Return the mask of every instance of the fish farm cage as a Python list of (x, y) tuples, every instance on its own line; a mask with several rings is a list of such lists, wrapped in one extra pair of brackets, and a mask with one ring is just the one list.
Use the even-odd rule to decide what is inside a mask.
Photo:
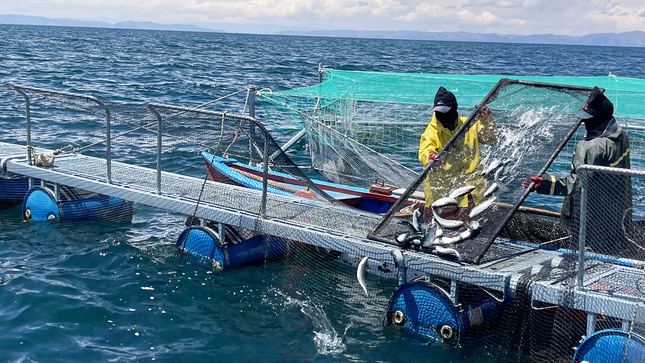
[[(237, 95), (245, 105), (244, 112), (234, 113), (209, 107), (190, 107), (153, 103), (137, 105), (105, 102), (91, 96), (13, 85), (7, 92), (16, 93), (14, 111), (27, 119), (26, 126), (10, 130), (0, 148), (2, 204), (21, 203), (24, 218), (38, 223), (87, 219), (122, 220), (132, 214), (132, 203), (141, 203), (187, 216), (185, 226), (178, 226), (176, 243), (181, 261), (226, 274), (231, 269), (261, 275), (267, 291), (293, 298), (306, 296), (312, 305), (334, 314), (329, 324), (339, 331), (353, 324), (380, 325), (430, 343), (453, 347), (459, 360), (482, 356), (504, 361), (636, 361), (645, 356), (645, 245), (643, 229), (645, 218), (644, 106), (636, 101), (645, 95), (645, 81), (615, 77), (510, 78), (490, 76), (424, 75), (327, 70), (321, 70), (321, 83), (313, 87), (275, 92), (250, 88)], [(631, 169), (619, 169), (608, 166), (585, 166), (576, 170), (581, 189), (570, 230), (559, 230), (558, 210), (563, 198), (531, 194), (519, 185), (524, 178), (544, 172), (564, 176), (570, 172), (571, 156), (585, 132), (574, 115), (597, 84), (615, 105), (615, 116), (630, 141)], [(419, 138), (431, 118), (434, 93), (440, 85), (456, 94), (465, 123), (438, 156), (444, 163), (432, 163), (424, 168), (417, 158)], [(316, 181), (320, 177), (331, 183), (381, 191), (396, 200), (381, 214), (348, 205)], [(215, 179), (202, 155), (206, 149), (210, 155), (251, 166), (258, 171), (254, 186)], [(478, 143), (476, 156), (464, 135), (480, 121), (480, 104), (492, 109), (496, 139), (490, 144)], [(435, 185), (436, 200), (466, 199), (466, 205), (440, 204), (425, 205), (423, 183), (430, 178), (443, 181)], [(298, 191), (268, 178), (270, 172), (297, 179)], [(454, 175), (450, 168), (466, 158), (476, 161), (472, 170)], [(165, 167), (167, 159), (182, 160), (181, 166)], [(83, 134), (68, 132), (92, 124)], [(545, 211), (543, 205), (557, 206), (557, 210)], [(262, 264), (262, 270), (242, 266)]]

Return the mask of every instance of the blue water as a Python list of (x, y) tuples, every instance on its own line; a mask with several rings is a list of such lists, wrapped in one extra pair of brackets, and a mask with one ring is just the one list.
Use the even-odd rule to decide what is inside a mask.
[[(28, 362), (85, 361), (227, 361), (298, 362), (302, 361), (403, 362), (476, 360), (495, 361), (495, 354), (484, 348), (477, 353), (426, 344), (375, 323), (381, 304), (347, 304), (341, 299), (331, 299), (323, 306), (307, 295), (312, 291), (298, 292), (288, 286), (295, 276), (329, 294), (356, 288), (353, 270), (333, 267), (343, 273), (316, 274), (277, 263), (215, 274), (199, 265), (180, 260), (174, 243), (182, 228), (185, 217), (137, 205), (132, 222), (114, 225), (100, 222), (77, 224), (24, 223), (19, 208), (0, 209), (0, 360)], [(156, 102), (195, 106), (251, 85), (279, 90), (316, 84), (318, 64), (332, 68), (371, 71), (529, 75), (559, 75), (602, 76), (610, 73), (627, 77), (645, 77), (645, 48), (443, 42), (301, 37), (0, 25), (0, 86), (16, 84), (87, 94), (111, 101), (136, 102)], [(0, 92), (2, 140), (24, 142), (23, 100), (14, 93)], [(386, 301), (394, 286), (377, 282), (379, 301)], [(179, 159), (169, 168), (180, 169), (185, 167)], [(320, 281), (308, 281), (313, 275)]]

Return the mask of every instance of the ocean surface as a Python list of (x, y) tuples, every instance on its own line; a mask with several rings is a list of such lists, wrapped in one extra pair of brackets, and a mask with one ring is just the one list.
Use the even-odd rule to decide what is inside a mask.
[[(430, 344), (408, 337), (378, 323), (370, 314), (380, 308), (368, 305), (348, 306), (341, 298), (322, 306), (306, 294), (286, 288), (287, 280), (298, 274), (307, 279), (309, 265), (295, 272), (280, 263), (255, 266), (219, 274), (181, 259), (174, 245), (186, 217), (136, 204), (132, 223), (25, 223), (18, 207), (0, 208), (0, 361), (37, 362), (159, 361), (164, 362), (377, 362), (496, 361), (495, 352), (483, 347), (473, 352)], [(92, 95), (101, 99), (124, 102), (153, 102), (195, 106), (249, 86), (279, 90), (313, 85), (318, 81), (317, 66), (351, 70), (375, 71), (517, 75), (604, 76), (610, 73), (626, 77), (645, 78), (645, 48), (417, 41), (150, 31), (36, 26), (0, 25), (0, 87), (15, 84)], [(24, 100), (13, 92), (0, 91), (0, 141), (24, 142)], [(354, 270), (335, 266), (335, 274), (309, 284), (355, 289)], [(386, 301), (394, 285), (380, 284), (380, 301)], [(201, 170), (202, 165), (185, 165), (179, 159), (169, 168)]]

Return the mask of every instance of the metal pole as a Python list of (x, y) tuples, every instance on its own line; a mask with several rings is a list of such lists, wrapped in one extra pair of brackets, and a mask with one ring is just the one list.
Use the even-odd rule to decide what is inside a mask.
[(225, 243), (225, 225), (224, 223), (218, 222), (218, 238), (220, 246), (223, 246)]
[(579, 240), (578, 279), (578, 288), (583, 289), (584, 273), (585, 250), (586, 240), (586, 230), (587, 208), (588, 183), (589, 171), (585, 170), (579, 170), (578, 173), (582, 178), (581, 183), (581, 198), (580, 203), (579, 234), (578, 236)]
[(152, 104), (148, 104), (149, 110), (154, 114), (157, 119), (158, 126), (157, 129), (157, 161), (156, 165), (157, 169), (156, 171), (157, 183), (157, 193), (161, 195), (161, 163), (162, 141), (162, 120), (161, 115), (157, 111)]
[[(255, 86), (248, 86), (249, 116), (253, 118), (255, 117), (255, 100), (256, 90)], [(249, 154), (251, 157), (253, 154), (253, 150), (254, 146), (253, 141), (255, 137), (255, 123), (249, 123)], [(251, 163), (252, 157), (249, 160)]]
[(270, 157), (272, 159), (276, 158), (280, 153), (281, 151), (286, 152), (286, 150), (292, 146), (297, 142), (303, 137), (306, 135), (306, 130), (302, 129), (281, 147), (280, 150), (276, 150)]
[(108, 184), (112, 184), (111, 171), (111, 115), (109, 109), (105, 106), (106, 116), (106, 151), (107, 173), (107, 180)]
[(263, 164), (263, 175), (262, 186), (261, 209), (261, 214), (262, 218), (266, 218), (266, 208), (267, 196), (268, 174), (268, 166), (269, 162), (268, 151), (268, 137), (266, 134), (264, 140)]
[(25, 98), (26, 106), (26, 120), (27, 142), (27, 156), (29, 165), (33, 165), (32, 160), (32, 151), (31, 138), (30, 115), (30, 101), (28, 96), (25, 92), (18, 88), (14, 87), (14, 91), (15, 90)]
[(256, 87), (254, 86), (249, 86), (248, 96), (249, 100), (249, 116), (255, 118), (255, 105), (256, 91)]
[(322, 83), (323, 74), (325, 70), (324, 69), (321, 63), (319, 63), (318, 68), (318, 82), (319, 84)]

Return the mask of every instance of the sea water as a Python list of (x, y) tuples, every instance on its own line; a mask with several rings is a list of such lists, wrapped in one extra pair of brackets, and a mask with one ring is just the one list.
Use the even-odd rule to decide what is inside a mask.
[[(349, 311), (356, 316), (350, 320), (332, 305), (321, 305), (306, 295), (284, 290), (284, 281), (291, 277), (280, 264), (267, 264), (218, 274), (180, 259), (174, 244), (186, 217), (135, 204), (133, 223), (109, 224), (102, 222), (66, 223), (25, 223), (18, 207), (0, 209), (0, 360), (25, 362), (90, 361), (140, 361), (199, 362), (203, 361), (320, 362), (351, 362), (495, 361), (495, 355), (483, 347), (479, 354), (466, 353), (413, 339), (374, 322), (382, 306), (359, 306)], [(193, 107), (251, 85), (278, 90), (314, 85), (318, 81), (317, 66), (364, 71), (522, 75), (604, 76), (610, 73), (626, 77), (645, 77), (645, 48), (422, 41), (154, 31), (35, 26), (0, 25), (0, 87), (15, 84), (91, 95), (106, 100), (124, 102), (159, 102)], [(0, 137), (2, 141), (24, 143), (24, 100), (12, 91), (0, 91)], [(340, 289), (356, 284), (350, 268), (331, 280), (314, 282)], [(169, 169), (193, 168), (200, 171), (204, 164), (186, 165), (176, 159)], [(379, 292), (381, 302), (386, 302), (392, 286)], [(42, 139), (56, 137), (40, 129)]]

